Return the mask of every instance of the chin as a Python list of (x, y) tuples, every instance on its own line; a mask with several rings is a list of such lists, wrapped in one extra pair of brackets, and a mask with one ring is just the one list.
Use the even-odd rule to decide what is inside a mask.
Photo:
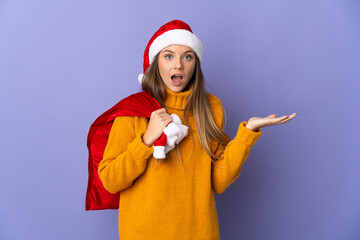
[(177, 93), (182, 91), (184, 88), (174, 87), (176, 88), (172, 87), (167, 89), (171, 90), (173, 92)]

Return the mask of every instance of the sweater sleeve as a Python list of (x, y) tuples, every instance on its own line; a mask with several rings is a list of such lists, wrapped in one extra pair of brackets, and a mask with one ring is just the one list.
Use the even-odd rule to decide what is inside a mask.
[(99, 176), (106, 190), (107, 190), (111, 193), (116, 193), (129, 187), (132, 185), (136, 178), (144, 172), (146, 168), (148, 160), (151, 156), (153, 152), (153, 148), (145, 145), (142, 141), (142, 136), (145, 131), (135, 132), (135, 123), (136, 117), (120, 116), (122, 117), (116, 117), (112, 126), (102, 160), (100, 161), (98, 171)]
[[(219, 194), (223, 193), (239, 176), (241, 172), (242, 167), (249, 155), (251, 148), (262, 134), (262, 132), (260, 129), (256, 132), (249, 130), (244, 126), (248, 123), (244, 121), (239, 124), (237, 133), (234, 139), (229, 142), (225, 148), (218, 144), (214, 154), (221, 157), (215, 162), (217, 164), (212, 163), (212, 185), (213, 191)], [(219, 106), (214, 108), (213, 112), (215, 116), (214, 116), (218, 126), (224, 129), (223, 122), (223, 118), (221, 102)]]

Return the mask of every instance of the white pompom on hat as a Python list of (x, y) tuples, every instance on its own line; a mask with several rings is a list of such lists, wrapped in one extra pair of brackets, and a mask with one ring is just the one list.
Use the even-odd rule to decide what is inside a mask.
[(200, 40), (192, 31), (188, 24), (180, 20), (173, 20), (160, 27), (152, 37), (148, 43), (144, 53), (143, 73), (139, 74), (138, 79), (141, 84), (143, 78), (148, 68), (152, 62), (154, 58), (161, 50), (170, 45), (175, 44), (183, 45), (192, 48), (195, 52), (200, 61), (201, 65), (203, 54), (203, 46)]

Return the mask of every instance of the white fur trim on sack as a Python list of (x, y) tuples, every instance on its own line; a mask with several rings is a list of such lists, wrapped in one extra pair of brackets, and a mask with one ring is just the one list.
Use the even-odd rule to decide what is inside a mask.
[(176, 114), (172, 114), (171, 117), (172, 117), (172, 121), (164, 130), (165, 135), (167, 136), (167, 139), (165, 147), (165, 153), (167, 153), (172, 150), (175, 146), (175, 145), (180, 143), (180, 142), (184, 137), (188, 135), (188, 127), (184, 125), (182, 125), (182, 123), (180, 119)]
[(154, 147), (153, 157), (157, 159), (164, 159), (165, 157), (165, 146), (154, 146), (153, 149)]

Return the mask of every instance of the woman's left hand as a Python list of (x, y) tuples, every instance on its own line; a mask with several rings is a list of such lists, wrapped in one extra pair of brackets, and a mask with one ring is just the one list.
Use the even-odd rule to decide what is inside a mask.
[(289, 121), (297, 115), (298, 114), (294, 113), (289, 116), (284, 116), (276, 118), (276, 115), (274, 114), (268, 116), (264, 118), (257, 117), (253, 117), (249, 119), (245, 127), (250, 130), (255, 132), (259, 129), (263, 127), (275, 125), (279, 124), (283, 124)]

